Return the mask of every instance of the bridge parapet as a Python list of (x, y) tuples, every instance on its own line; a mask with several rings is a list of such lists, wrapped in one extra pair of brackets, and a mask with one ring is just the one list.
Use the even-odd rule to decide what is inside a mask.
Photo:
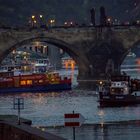
[(0, 28), (0, 61), (13, 49), (19, 47), (32, 41), (41, 41), (49, 43), (57, 46), (61, 48), (69, 54), (76, 62), (78, 66), (79, 70), (79, 80), (80, 77), (85, 79), (88, 78), (100, 77), (100, 75), (105, 75), (108, 73), (107, 68), (110, 64), (110, 59), (112, 63), (111, 66), (112, 68), (114, 64), (114, 71), (120, 71), (120, 65), (127, 54), (132, 47), (136, 45), (140, 42), (140, 26), (114, 26), (100, 27), (102, 26), (93, 27), (65, 27), (43, 28), (38, 28), (34, 29), (30, 28)]

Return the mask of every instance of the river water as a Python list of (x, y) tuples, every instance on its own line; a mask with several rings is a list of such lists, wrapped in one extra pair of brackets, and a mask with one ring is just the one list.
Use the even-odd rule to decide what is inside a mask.
[[(140, 118), (140, 105), (128, 107), (102, 108), (100, 108), (98, 102), (97, 103), (98, 97), (97, 92), (93, 91), (77, 90), (73, 90), (71, 91), (58, 92), (42, 93), (28, 93), (16, 94), (0, 95), (0, 114), (17, 114), (17, 110), (13, 110), (13, 99), (16, 97), (20, 97), (24, 98), (24, 104), (25, 108), (21, 112), (21, 117), (26, 118), (32, 120), (33, 124), (33, 126), (41, 126), (45, 127), (52, 126), (54, 127), (59, 126), (63, 126), (64, 124), (64, 114), (67, 113), (72, 113), (72, 111), (75, 111), (75, 113), (80, 113), (85, 117), (85, 121), (84, 124), (93, 124), (97, 123), (102, 124), (106, 122), (115, 121), (120, 121), (139, 120)], [(90, 138), (93, 139), (93, 137)]]
[(70, 91), (58, 93), (53, 92), (51, 93), (35, 93), (37, 94), (29, 93), (25, 93), (18, 95), (17, 94), (0, 96), (0, 114), (17, 114), (17, 111), (13, 109), (13, 98), (16, 97), (22, 97), (24, 98), (24, 102), (25, 108), (21, 112), (21, 116), (25, 118), (30, 119), (33, 121), (33, 125), (40, 126), (52, 126), (63, 125), (64, 123), (64, 114), (67, 113), (72, 113), (72, 111), (74, 111), (78, 113), (81, 113), (85, 118), (85, 123), (90, 123), (88, 124), (97, 123), (102, 123), (107, 121), (111, 121), (132, 120), (136, 120), (140, 119), (140, 105), (129, 107), (107, 108), (102, 108), (98, 107), (98, 101), (97, 103), (98, 98), (94, 91), (80, 91), (76, 90), (78, 91)]

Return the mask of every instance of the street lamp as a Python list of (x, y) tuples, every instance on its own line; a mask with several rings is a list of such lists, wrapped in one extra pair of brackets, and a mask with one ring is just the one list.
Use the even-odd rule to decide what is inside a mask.
[(36, 25), (35, 15), (32, 15), (31, 18), (31, 25), (33, 28), (35, 23)]
[(36, 20), (33, 21), (36, 25), (37, 21)]
[(35, 19), (35, 15), (32, 15), (31, 18), (34, 19)]
[(39, 15), (40, 18), (43, 18), (43, 15)]
[(113, 18), (109, 17), (107, 19), (107, 24), (110, 25), (112, 24), (112, 19)]
[(42, 26), (44, 22), (44, 18), (42, 14), (40, 14), (39, 17), (39, 22), (40, 26)]
[(51, 19), (50, 21), (50, 25), (53, 26), (55, 23), (55, 19)]

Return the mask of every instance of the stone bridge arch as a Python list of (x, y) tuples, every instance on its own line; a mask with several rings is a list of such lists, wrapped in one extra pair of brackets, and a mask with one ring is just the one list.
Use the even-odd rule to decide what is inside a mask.
[(57, 38), (43, 37), (39, 36), (37, 37), (29, 37), (25, 39), (18, 41), (12, 45), (8, 45), (4, 52), (3, 53), (2, 57), (1, 55), (0, 64), (2, 60), (14, 49), (22, 46), (23, 45), (27, 44), (33, 41), (39, 41), (48, 43), (56, 46), (57, 47), (61, 48), (62, 49), (70, 55), (75, 61), (78, 66), (78, 72), (79, 70), (78, 79), (83, 79), (81, 78), (89, 75), (89, 69), (88, 64), (85, 60), (85, 56), (81, 56), (79, 52), (74, 49), (75, 48), (77, 48), (73, 45), (69, 44), (64, 41), (56, 39)]
[(125, 52), (122, 56), (120, 60), (120, 65), (121, 65), (128, 54), (129, 54), (130, 50), (132, 50), (139, 45), (140, 45), (140, 39), (136, 40), (127, 50), (126, 52), (125, 50)]
[[(39, 39), (54, 45), (63, 49), (75, 60), (78, 65), (79, 69), (79, 72), (78, 79), (84, 82), (86, 81), (88, 86), (91, 81), (93, 81), (105, 78), (106, 77), (100, 77), (101, 75), (105, 75), (106, 67), (107, 63), (113, 62), (114, 64), (114, 70), (119, 73), (120, 69), (121, 63), (128, 53), (130, 48), (134, 46), (140, 39), (140, 32), (139, 28), (140, 26), (111, 26), (107, 27), (78, 27), (66, 28), (62, 27), (46, 29), (37, 28), (39, 29), (19, 28), (0, 28), (0, 61), (13, 49), (11, 48), (17, 47), (33, 39)], [(96, 57), (100, 55), (104, 55), (101, 57), (99, 57), (98, 62), (96, 58)], [(100, 66), (96, 68), (95, 65), (98, 65), (100, 62)], [(108, 53), (105, 55), (104, 51)], [(102, 61), (100, 60), (105, 59)]]
[(37, 37), (33, 38), (28, 38), (19, 42), (17, 42), (13, 45), (9, 46), (4, 52), (3, 55), (3, 59), (14, 49), (18, 48), (22, 46), (30, 43), (36, 41), (45, 42), (49, 44), (55, 45), (55, 46), (60, 48), (64, 50), (66, 52), (77, 62), (78, 58), (77, 60), (78, 54), (76, 54), (71, 48), (70, 50), (71, 46), (71, 45), (67, 43), (66, 43), (63, 41), (52, 38), (44, 37)]

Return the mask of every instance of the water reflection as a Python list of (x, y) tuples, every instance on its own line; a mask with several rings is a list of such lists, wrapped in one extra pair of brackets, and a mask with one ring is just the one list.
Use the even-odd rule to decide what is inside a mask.
[(105, 115), (103, 110), (99, 110), (98, 115), (103, 118), (104, 114)]
[[(134, 127), (127, 125), (123, 125), (116, 123), (116, 125), (106, 125), (106, 122), (118, 121), (135, 120), (139, 120), (140, 110), (140, 105), (128, 107), (106, 108), (98, 108), (97, 96), (94, 91), (79, 91), (74, 90), (74, 91), (61, 92), (57, 93), (56, 92), (48, 93), (44, 93), (12, 94), (3, 96), (2, 94), (0, 97), (0, 114), (17, 114), (17, 111), (12, 109), (13, 107), (13, 97), (24, 97), (25, 105), (25, 109), (21, 111), (21, 116), (25, 118), (33, 120), (33, 126), (44, 126), (42, 131), (46, 131), (46, 126), (48, 131), (67, 138), (70, 140), (72, 139), (72, 132), (71, 128), (63, 128), (64, 122), (64, 113), (70, 113), (74, 110), (75, 112), (80, 113), (86, 118), (85, 125), (79, 128), (76, 128), (77, 136), (79, 140), (91, 140), (95, 139), (104, 140), (121, 139), (119, 140), (127, 139), (129, 140), (128, 136), (130, 136), (129, 132), (130, 133), (134, 134), (136, 139), (139, 134), (138, 127)], [(136, 126), (140, 126), (140, 121), (136, 122)], [(100, 125), (90, 125), (98, 123)], [(53, 126), (53, 128), (51, 127), (48, 128), (48, 126)], [(63, 127), (57, 127), (61, 125)]]
[[(103, 124), (86, 125), (84, 125), (81, 127), (76, 127), (76, 140), (123, 140), (125, 139), (130, 140), (134, 139), (135, 140), (139, 140), (140, 132), (139, 134), (139, 129), (140, 125), (135, 124), (135, 121), (133, 124), (128, 122), (124, 123), (124, 122), (120, 123), (108, 124), (101, 123)], [(58, 127), (56, 128), (45, 128), (45, 131), (50, 132), (57, 135), (61, 136), (69, 140), (73, 140), (72, 135), (72, 128), (68, 127)]]
[(138, 119), (139, 119), (140, 113), (140, 106), (125, 107), (111, 108), (98, 108), (97, 96), (94, 91), (78, 91), (74, 90), (74, 91), (61, 92), (57, 93), (56, 92), (48, 93), (40, 93), (16, 94), (3, 96), (2, 94), (0, 97), (0, 114), (16, 114), (17, 112), (11, 108), (13, 108), (13, 98), (16, 97), (24, 97), (24, 101), (25, 109), (21, 112), (21, 116), (22, 116), (33, 121), (33, 125), (50, 126), (64, 125), (64, 119), (63, 117), (65, 113), (71, 113), (74, 109), (74, 111), (82, 114), (86, 119), (85, 123), (103, 123), (107, 121), (133, 120)]

